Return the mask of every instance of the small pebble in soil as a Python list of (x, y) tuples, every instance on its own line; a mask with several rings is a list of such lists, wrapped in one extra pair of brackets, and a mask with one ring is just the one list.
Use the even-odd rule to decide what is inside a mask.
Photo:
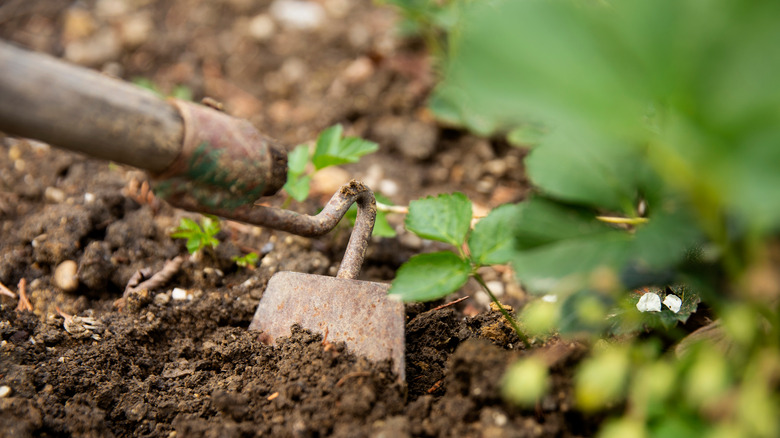
[(398, 184), (394, 181), (389, 179), (382, 179), (379, 184), (379, 192), (386, 196), (396, 196), (399, 192), (399, 188)]
[(55, 187), (47, 187), (44, 191), (44, 196), (47, 201), (54, 203), (60, 203), (64, 202), (65, 198), (65, 193), (61, 190)]
[(267, 14), (259, 14), (250, 20), (248, 28), (248, 32), (251, 37), (258, 41), (265, 41), (272, 37), (275, 32), (275, 25), (271, 17)]
[(11, 387), (4, 385), (2, 386), (0, 386), (0, 398), (5, 398), (11, 395), (12, 391)]
[(367, 57), (360, 57), (351, 62), (342, 72), (342, 76), (345, 81), (350, 84), (357, 84), (369, 79), (374, 72), (374, 67), (372, 61)]
[(490, 281), (486, 282), (486, 286), (490, 289), (493, 294), (497, 296), (503, 296), (505, 291), (503, 282), (496, 280), (492, 281)]
[(143, 13), (138, 13), (123, 19), (120, 23), (120, 36), (121, 42), (124, 47), (131, 48), (137, 47), (149, 40), (154, 31), (154, 24), (150, 15)]
[(298, 0), (275, 0), (269, 8), (270, 15), (282, 24), (292, 29), (309, 30), (319, 27), (325, 21), (325, 10), (320, 4), (308, 1)]
[(55, 285), (56, 286), (66, 292), (74, 292), (78, 287), (79, 283), (77, 273), (78, 266), (76, 262), (71, 260), (65, 260), (56, 267), (53, 280)]
[(155, 295), (153, 300), (156, 305), (163, 306), (169, 303), (171, 299), (171, 295), (167, 293), (161, 293), (156, 295)]
[(188, 293), (188, 291), (184, 289), (178, 288), (174, 288), (171, 293), (171, 298), (174, 300), (192, 300), (192, 295)]

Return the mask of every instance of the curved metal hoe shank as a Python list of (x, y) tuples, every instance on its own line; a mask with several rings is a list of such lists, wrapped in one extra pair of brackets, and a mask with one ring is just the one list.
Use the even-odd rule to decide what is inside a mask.
[(361, 182), (353, 180), (343, 186), (333, 196), (321, 212), (313, 216), (282, 209), (257, 205), (227, 209), (208, 207), (190, 197), (182, 196), (166, 197), (167, 202), (179, 208), (197, 211), (251, 224), (279, 230), (306, 237), (317, 237), (325, 234), (336, 226), (353, 203), (357, 203), (358, 209), (356, 222), (336, 278), (353, 279), (357, 278), (361, 268), (368, 242), (374, 226), (376, 215), (376, 202), (372, 191)]

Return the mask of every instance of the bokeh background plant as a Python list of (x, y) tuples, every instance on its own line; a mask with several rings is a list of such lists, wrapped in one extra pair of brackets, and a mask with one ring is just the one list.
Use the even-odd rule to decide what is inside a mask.
[[(780, 65), (779, 3), (771, 1), (634, 0), (629, 2), (554, 0), (474, 2), (420, 2), (458, 11), (455, 23), (437, 27), (446, 34), (445, 50), (433, 51), (443, 68), (441, 80), (428, 104), (439, 119), (485, 135), (507, 136), (511, 143), (530, 148), (525, 169), (535, 189), (531, 197), (517, 205), (512, 227), (511, 265), (526, 292), (547, 298), (532, 302), (518, 313), (528, 333), (541, 338), (555, 334), (588, 339), (593, 346), (590, 356), (579, 365), (574, 382), (578, 408), (586, 412), (606, 412), (610, 418), (602, 425), (601, 436), (778, 436), (780, 360), (778, 302), (780, 295), (780, 195), (780, 89), (775, 84)], [(505, 397), (530, 407), (546, 390), (544, 367), (528, 358), (510, 369), (505, 380)], [(635, 305), (649, 290), (682, 298), (681, 311), (640, 312)], [(706, 325), (693, 333), (683, 323), (696, 311)], [(438, 25), (436, 13), (417, 24)], [(411, 2), (394, 2), (409, 9)]]

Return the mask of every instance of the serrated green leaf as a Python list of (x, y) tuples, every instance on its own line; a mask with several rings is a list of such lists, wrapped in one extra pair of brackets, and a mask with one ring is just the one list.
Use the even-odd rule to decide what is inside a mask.
[(303, 143), (292, 150), (288, 155), (288, 182), (291, 174), (297, 176), (303, 173), (309, 160), (309, 147)]
[(370, 141), (355, 137), (341, 138), (343, 130), (342, 125), (335, 125), (322, 132), (318, 138), (316, 149), (312, 158), (312, 162), (317, 170), (330, 166), (357, 162), (364, 155), (374, 152), (378, 149), (378, 144)]
[(441, 298), (457, 290), (465, 284), (469, 277), (471, 270), (469, 263), (450, 251), (415, 255), (399, 269), (388, 294), (397, 297), (406, 302), (415, 301), (428, 301)]
[(507, 263), (515, 253), (515, 227), (520, 218), (522, 207), (518, 205), (508, 204), (492, 210), (488, 215), (477, 223), (470, 235), (468, 241), (472, 259), (476, 265), (490, 265)]
[(295, 200), (301, 202), (307, 199), (310, 189), (311, 176), (307, 175), (297, 175), (290, 173), (287, 181), (283, 187), (286, 192)]
[(471, 218), (473, 214), (471, 201), (463, 193), (443, 194), (436, 197), (428, 197), (410, 202), (409, 211), (405, 221), (406, 228), (423, 238), (439, 241), (458, 247), (463, 244), (470, 227)]

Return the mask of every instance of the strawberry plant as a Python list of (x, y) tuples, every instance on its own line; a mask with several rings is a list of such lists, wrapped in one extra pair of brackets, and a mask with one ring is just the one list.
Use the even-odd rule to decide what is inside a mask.
[(171, 233), (171, 237), (187, 239), (186, 246), (189, 253), (193, 254), (206, 248), (216, 248), (219, 244), (219, 240), (214, 237), (221, 229), (219, 220), (216, 216), (206, 215), (201, 220), (200, 224), (189, 218), (182, 218), (177, 228)]
[[(600, 337), (608, 333), (650, 332), (648, 339), (602, 346), (580, 365), (575, 378), (575, 397), (582, 412), (599, 411), (626, 403), (626, 413), (606, 422), (600, 436), (777, 436), (779, 432), (777, 385), (780, 366), (780, 283), (777, 234), (780, 229), (780, 172), (776, 172), (780, 157), (780, 92), (771, 85), (780, 68), (778, 15), (780, 3), (760, 0), (591, 2), (530, 0), (469, 3), (449, 37), (444, 80), (437, 86), (429, 106), (441, 120), (457, 123), (481, 134), (507, 134), (512, 142), (533, 146), (524, 164), (536, 193), (523, 203), (495, 210), (513, 212), (501, 230), (507, 243), (493, 262), (509, 261), (525, 290), (546, 298), (524, 308), (519, 317), (526, 328)], [(410, 299), (430, 299), (460, 286), (486, 251), (478, 247), (480, 225), (451, 234), (453, 219), (429, 214), (434, 231), (407, 219), (407, 228), (459, 247), (458, 253), (417, 256), (400, 270), (392, 291)], [(681, 339), (674, 355), (662, 351), (656, 331), (679, 340), (686, 333), (673, 328), (697, 310), (700, 299), (718, 320), (701, 333)], [(513, 366), (505, 382), (510, 386), (545, 374), (538, 366)], [(504, 393), (524, 404), (538, 399), (518, 396), (521, 390), (509, 387)], [(427, 268), (435, 288), (414, 284)], [(464, 214), (452, 205), (450, 215)], [(469, 253), (459, 248), (467, 239)]]
[(489, 288), (477, 270), (483, 266), (506, 263), (511, 255), (511, 224), (516, 213), (517, 206), (507, 205), (494, 210), (471, 230), (470, 226), (473, 214), (471, 202), (462, 192), (421, 199), (410, 203), (405, 222), (406, 228), (421, 237), (450, 244), (458, 252), (446, 251), (416, 255), (400, 268), (388, 293), (405, 301), (427, 301), (442, 298), (463, 286), (470, 277), (476, 280), (503, 314), (523, 342), (528, 343), (515, 320), (503, 306)]

